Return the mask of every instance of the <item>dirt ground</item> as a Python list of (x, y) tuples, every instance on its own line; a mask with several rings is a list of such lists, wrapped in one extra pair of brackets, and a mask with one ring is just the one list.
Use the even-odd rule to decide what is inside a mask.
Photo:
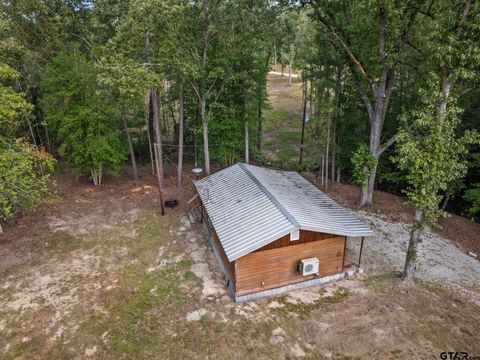
[[(193, 194), (191, 186), (176, 190), (173, 177), (168, 178), (165, 197), (179, 199), (179, 207), (168, 210), (164, 218), (159, 215), (157, 191), (147, 167), (142, 167), (142, 182), (136, 185), (127, 174), (117, 179), (108, 179), (104, 186), (96, 188), (80, 180), (74, 180), (67, 174), (56, 176), (58, 196), (36, 213), (6, 227), (6, 234), (0, 238), (0, 359), (145, 359), (292, 359), (372, 359), (438, 358), (441, 351), (466, 351), (473, 355), (480, 354), (480, 308), (440, 283), (422, 280), (408, 286), (400, 284), (396, 272), (358, 275), (325, 286), (293, 291), (283, 295), (235, 305), (228, 296), (223, 277), (200, 224), (190, 224), (186, 217), (186, 201)], [(365, 262), (372, 255), (365, 252)], [(167, 167), (171, 176), (174, 169)]]

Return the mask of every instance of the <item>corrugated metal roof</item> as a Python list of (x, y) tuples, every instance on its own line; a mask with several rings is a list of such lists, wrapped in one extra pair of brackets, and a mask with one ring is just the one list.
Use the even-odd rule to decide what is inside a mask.
[(373, 231), (348, 210), (339, 205), (296, 172), (275, 170), (239, 163), (195, 182), (196, 187), (229, 261), (235, 260), (297, 229), (309, 230), (347, 236), (373, 236)]

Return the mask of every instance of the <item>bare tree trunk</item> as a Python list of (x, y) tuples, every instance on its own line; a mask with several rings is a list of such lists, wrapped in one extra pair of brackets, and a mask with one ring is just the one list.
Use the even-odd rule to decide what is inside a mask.
[(447, 205), (450, 197), (448, 196), (446, 196), (443, 201), (441, 207), (442, 211), (445, 211)]
[(0, 222), (0, 235), (4, 233), (3, 230), (2, 224)]
[(209, 153), (208, 124), (208, 120), (206, 112), (206, 103), (205, 84), (203, 79), (202, 84), (200, 90), (200, 113), (202, 124), (203, 134), (204, 152), (205, 170), (206, 176), (210, 175), (210, 158)]
[(302, 124), (301, 139), (300, 148), (299, 165), (301, 165), (303, 160), (304, 140), (307, 111), (307, 97), (308, 93), (307, 84), (306, 80), (303, 84), (304, 89), (303, 90), (303, 111)]
[(126, 119), (125, 113), (123, 109), (120, 110), (121, 114), (120, 115), (122, 119), (129, 149), (132, 166), (133, 175), (135, 183), (136, 182), (138, 182), (138, 172), (137, 167), (134, 150), (132, 141), (128, 126), (127, 117)]
[(281, 75), (283, 78), (284, 74), (284, 64), (282, 59), (281, 68)]
[(324, 157), (322, 154), (321, 163), (321, 185), (323, 188), (324, 184)]
[(423, 219), (424, 215), (423, 210), (419, 209), (415, 209), (415, 215), (411, 233), (410, 238), (406, 259), (402, 276), (403, 281), (409, 281), (413, 280), (413, 275), (415, 267), (417, 256), (417, 246), (421, 236), (423, 229)]
[(292, 84), (292, 75), (291, 77), (292, 63), (291, 58), (289, 58), (288, 73), (288, 86), (291, 86)]
[(183, 162), (184, 140), (184, 84), (182, 79), (179, 85), (179, 134), (178, 132), (179, 139), (178, 158), (177, 187), (180, 187), (182, 184)]
[(152, 170), (152, 174), (155, 174), (155, 168), (154, 157), (152, 149), (152, 140), (150, 128), (150, 108), (151, 96), (151, 92), (148, 92), (150, 93), (146, 96), (145, 103), (145, 117), (147, 132), (149, 149), (150, 161)]
[(343, 67), (343, 64), (337, 66), (336, 82), (335, 89), (335, 115), (333, 118), (332, 128), (333, 132), (332, 139), (332, 154), (331, 173), (332, 183), (336, 182), (335, 181), (336, 157), (336, 147), (338, 142), (337, 139), (337, 130), (338, 124), (340, 120), (340, 109), (341, 105), (340, 101), (341, 91), (341, 79)]
[(204, 72), (200, 81), (199, 92), (200, 110), (200, 114), (202, 122), (203, 133), (205, 165), (205, 172), (207, 176), (210, 175), (210, 163), (208, 131), (208, 119), (206, 111), (206, 83), (205, 74), (207, 66), (208, 56), (208, 49), (210, 41), (210, 31), (209, 33), (212, 11), (215, 9), (210, 7), (210, 5), (216, 6), (208, 1), (203, 1), (202, 4), (203, 26), (203, 38), (201, 63), (202, 69)]
[(331, 114), (330, 114), (328, 119), (327, 128), (327, 137), (326, 150), (325, 157), (326, 161), (325, 168), (325, 192), (329, 191), (328, 190), (329, 172), (329, 156), (330, 138), (331, 118)]
[(36, 147), (37, 145), (37, 143), (36, 138), (34, 134), (30, 119), (29, 119), (27, 115), (26, 118), (28, 124), (29, 128), (29, 129), (33, 143)]
[(47, 148), (48, 152), (51, 152), (51, 145), (48, 129), (48, 127), (46, 123), (44, 125), (45, 133), (47, 141)]
[(276, 47), (274, 44), (274, 69), (276, 72), (277, 62), (277, 56)]
[(162, 139), (160, 119), (161, 115), (160, 113), (159, 94), (159, 89), (154, 85), (151, 89), (151, 100), (153, 104), (153, 119), (155, 130), (155, 140), (156, 146), (154, 147), (156, 156), (156, 162), (157, 174), (160, 190), (164, 185), (164, 177), (163, 160)]
[(308, 112), (309, 116), (310, 116), (314, 115), (313, 110), (313, 105), (312, 103), (314, 91), (314, 87), (311, 81), (310, 82), (310, 90), (308, 100)]
[(336, 166), (335, 162), (336, 154), (336, 126), (334, 122), (332, 130), (333, 132), (332, 137), (332, 141), (331, 160), (331, 180), (332, 184), (335, 183), (335, 170)]
[(248, 110), (248, 93), (247, 84), (245, 80), (243, 83), (243, 114), (244, 128), (245, 146), (244, 151), (245, 163), (249, 164), (249, 131)]
[(263, 117), (262, 111), (263, 107), (263, 84), (264, 80), (265, 79), (261, 78), (258, 83), (258, 108), (257, 139), (257, 149), (259, 153), (260, 153), (262, 149), (262, 145)]
[(339, 183), (341, 182), (340, 171), (341, 171), (339, 166), (338, 168), (337, 166), (337, 182)]
[[(260, 154), (262, 147), (262, 143), (263, 121), (263, 117), (264, 95), (266, 87), (266, 78), (268, 74), (271, 55), (271, 52), (269, 52), (266, 59), (265, 64), (265, 73), (260, 72), (258, 80), (258, 95), (257, 93), (258, 101), (258, 112), (257, 135), (257, 149)], [(276, 51), (275, 53), (275, 63), (276, 61)]]
[(198, 167), (198, 151), (197, 140), (195, 134), (193, 135), (194, 143), (194, 166), (197, 167)]
[[(155, 161), (157, 169), (157, 174), (160, 174), (162, 171), (160, 167), (160, 164), (162, 164), (161, 157), (161, 153), (162, 153), (161, 149), (161, 145), (155, 143), (154, 146), (155, 153), (155, 157), (156, 161)], [(163, 185), (160, 176), (157, 176), (158, 183), (159, 189), (159, 199), (161, 210), (161, 215), (163, 216), (165, 212), (164, 207), (162, 191)]]

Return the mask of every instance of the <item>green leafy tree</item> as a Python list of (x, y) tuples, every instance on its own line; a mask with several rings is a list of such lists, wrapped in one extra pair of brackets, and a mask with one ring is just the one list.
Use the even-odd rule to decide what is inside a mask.
[(426, 52), (421, 56), (430, 69), (425, 89), (420, 92), (419, 97), (423, 102), (421, 110), (414, 111), (410, 130), (404, 130), (399, 134), (398, 159), (399, 167), (407, 172), (408, 189), (407, 194), (411, 203), (416, 209), (406, 260), (402, 277), (406, 280), (412, 280), (417, 254), (417, 246), (425, 224), (433, 224), (442, 211), (438, 206), (443, 193), (451, 192), (450, 185), (467, 173), (467, 162), (468, 144), (479, 142), (478, 133), (467, 130), (460, 138), (456, 133), (458, 128), (461, 109), (458, 105), (460, 99), (478, 80), (478, 71), (480, 67), (480, 50), (477, 46), (480, 14), (478, 6), (474, 6), (471, 0), (454, 2), (442, 2), (432, 9), (436, 15), (423, 24), (424, 36), (422, 45)]
[[(444, 192), (448, 190), (450, 184), (463, 176), (467, 170), (465, 156), (468, 152), (468, 145), (479, 141), (478, 134), (474, 132), (468, 131), (459, 138), (456, 133), (459, 122), (459, 108), (455, 106), (454, 100), (446, 97), (438, 88), (438, 77), (432, 74), (433, 81), (430, 88), (421, 92), (421, 98), (425, 99), (422, 107), (412, 112), (410, 116), (405, 116), (405, 124), (410, 123), (409, 127), (405, 126), (398, 134), (397, 154), (394, 160), (398, 165), (400, 169), (407, 173), (406, 179), (408, 186), (405, 192), (411, 205), (416, 209), (414, 218), (403, 276), (404, 280), (411, 280), (417, 257), (417, 246), (426, 225), (433, 225), (443, 212), (439, 205)], [(449, 107), (441, 106), (449, 99)]]
[(358, 147), (358, 149), (354, 153), (352, 157), (353, 173), (353, 178), (355, 183), (362, 188), (366, 188), (368, 185), (368, 180), (372, 172), (375, 168), (377, 164), (377, 161), (370, 153), (367, 145), (363, 144)]
[(77, 51), (73, 51), (69, 54), (61, 53), (53, 59), (43, 80), (42, 85), (45, 92), (42, 101), (47, 121), (54, 131), (59, 147), (59, 153), (72, 163), (77, 176), (89, 171), (91, 179), (95, 185), (101, 185), (104, 173), (116, 174), (125, 158), (125, 149), (120, 139), (115, 122), (115, 114), (110, 104), (101, 97), (97, 89), (97, 80), (95, 66)]
[(17, 139), (17, 135), (21, 127), (21, 118), (29, 116), (32, 106), (24, 99), (24, 94), (17, 91), (10, 83), (19, 78), (20, 74), (5, 63), (0, 61), (0, 233), (4, 232), (1, 223), (14, 216), (34, 210), (48, 194), (49, 177), (53, 169), (54, 159), (48, 153), (29, 144), (21, 138)]
[(53, 171), (54, 163), (55, 162), (52, 156), (43, 150), (39, 149), (20, 139), (13, 142), (9, 142), (0, 138), (0, 234), (2, 231), (1, 222), (16, 215), (33, 211), (49, 194), (50, 175)]
[[(468, 213), (470, 217), (474, 219), (478, 219), (480, 215), (480, 183), (472, 183), (468, 189), (464, 192), (463, 199), (467, 201), (469, 205), (468, 208)], [(469, 165), (469, 170), (473, 172), (476, 171), (478, 176), (478, 173), (480, 169), (480, 153), (474, 153)]]

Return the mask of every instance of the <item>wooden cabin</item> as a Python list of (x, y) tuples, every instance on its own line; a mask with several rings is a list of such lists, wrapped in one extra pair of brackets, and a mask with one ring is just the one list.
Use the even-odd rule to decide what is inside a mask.
[(349, 211), (336, 203), (299, 174), (291, 171), (280, 171), (239, 163), (195, 182), (199, 197), (202, 217), (214, 251), (225, 275), (235, 301), (243, 301), (280, 293), (289, 289), (317, 285), (344, 277), (346, 262), (345, 251), (348, 237), (361, 237), (363, 246), (364, 237), (373, 235), (373, 231)]

